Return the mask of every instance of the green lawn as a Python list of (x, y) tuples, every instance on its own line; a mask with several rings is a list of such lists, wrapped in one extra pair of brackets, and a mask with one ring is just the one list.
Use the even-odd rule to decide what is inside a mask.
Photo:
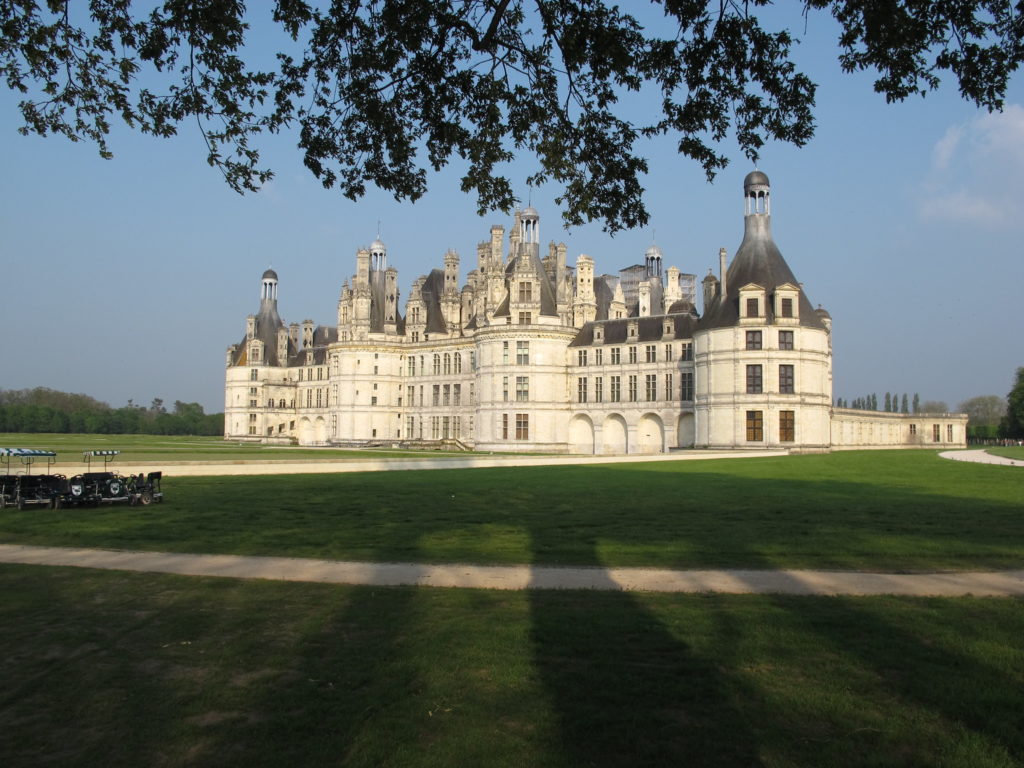
[[(121, 454), (115, 459), (114, 468), (129, 472), (133, 462), (231, 461), (254, 460), (314, 460), (333, 461), (371, 457), (389, 457), (410, 456), (415, 457), (447, 455), (466, 456), (466, 452), (452, 452), (379, 449), (316, 448), (231, 442), (219, 437), (182, 436), (0, 433), (0, 447), (36, 448), (55, 451), (62, 472), (83, 471), (82, 452), (88, 450), (120, 450)], [(16, 458), (11, 467), (19, 466)], [(35, 466), (44, 467), (45, 461)]]
[(631, 768), (638, 766), (921, 766), (1006, 767), (1024, 764), (1024, 650), (1024, 602), (1010, 599), (827, 598), (343, 587), (0, 565), (0, 764), (10, 768), (45, 765), (210, 766), (497, 766)]
[(383, 561), (518, 563), (679, 567), (820, 568), (882, 570), (984, 569), (1021, 568), (1024, 561), (1024, 474), (1002, 467), (947, 461), (928, 451), (873, 451), (755, 459), (579, 466), (249, 477), (167, 478), (167, 504), (143, 508), (0, 510), (0, 542), (175, 551), (278, 555)]

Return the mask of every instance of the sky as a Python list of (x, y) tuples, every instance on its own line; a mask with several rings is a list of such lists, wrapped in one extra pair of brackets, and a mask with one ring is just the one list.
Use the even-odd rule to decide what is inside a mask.
[[(100, 159), (94, 145), (18, 135), (17, 97), (0, 89), (0, 319), (4, 336), (0, 389), (43, 387), (91, 395), (116, 407), (153, 400), (198, 402), (209, 412), (222, 411), (225, 347), (243, 339), (246, 315), (258, 311), (260, 276), (269, 265), (280, 275), (279, 310), (285, 322), (334, 323), (341, 284), (355, 272), (355, 252), (380, 234), (398, 271), (402, 308), (414, 278), (441, 265), (448, 248), (461, 254), (461, 282), (475, 265), (476, 246), (495, 222), (509, 227), (512, 217), (499, 212), (479, 217), (474, 198), (459, 192), (457, 168), (431, 175), (429, 192), (414, 204), (373, 189), (357, 203), (324, 188), (302, 165), (293, 135), (285, 134), (265, 145), (264, 154), (278, 175), (257, 194), (237, 195), (208, 164), (200, 135), (185, 125), (176, 139), (155, 139), (115, 127), (110, 140), (114, 160)], [(765, 147), (758, 165), (771, 179), (773, 232), (776, 242), (813, 304), (825, 306), (833, 318), (834, 396), (849, 400), (869, 393), (906, 392), (954, 406), (973, 395), (1006, 394), (1023, 359), (1024, 207), (1024, 87), (1019, 76), (1012, 83), (1003, 113), (987, 113), (962, 100), (948, 77), (939, 92), (893, 105), (873, 91), (871, 74), (843, 74), (836, 60), (835, 29), (827, 18), (813, 15), (799, 30), (798, 64), (818, 85), (815, 137), (803, 149), (775, 142)], [(652, 170), (644, 179), (650, 226), (609, 237), (598, 224), (563, 230), (554, 187), (526, 188), (534, 161), (523, 156), (510, 171), (541, 216), (540, 241), (566, 242), (571, 265), (581, 253), (594, 257), (598, 274), (640, 262), (652, 240), (664, 250), (664, 263), (701, 277), (717, 267), (719, 247), (734, 255), (743, 235), (742, 180), (753, 167), (732, 142), (721, 144), (732, 163), (709, 185), (699, 165), (675, 153), (671, 140), (643, 145)]]

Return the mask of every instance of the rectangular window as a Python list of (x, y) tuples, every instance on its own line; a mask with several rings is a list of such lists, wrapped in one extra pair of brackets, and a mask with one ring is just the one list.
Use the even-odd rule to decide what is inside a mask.
[(603, 378), (599, 376), (595, 377), (594, 392), (594, 402), (599, 403), (603, 402)]
[(431, 429), (432, 439), (436, 440), (439, 439), (440, 433), (440, 428), (439, 417), (435, 416), (431, 416)]
[(762, 393), (762, 365), (746, 365), (746, 393), (751, 394)]
[(790, 410), (783, 410), (779, 412), (779, 436), (780, 442), (795, 442), (795, 412)]
[(509, 377), (505, 375), (502, 379), (503, 391), (503, 401), (509, 401)]
[(794, 365), (779, 365), (779, 392), (783, 394), (794, 394)]
[(578, 377), (578, 402), (583, 403), (587, 403), (587, 377)]
[(628, 377), (629, 395), (629, 402), (637, 402), (637, 375), (631, 375)]
[(596, 348), (594, 357), (595, 365), (602, 365), (603, 361), (603, 350)]
[(746, 412), (746, 440), (749, 442), (763, 442), (763, 412), (759, 410), (750, 410)]
[(645, 377), (645, 397), (648, 402), (657, 400), (657, 374), (647, 374)]
[(444, 416), (442, 419), (442, 439), (449, 439), (451, 435), (450, 432), (450, 417)]
[(758, 299), (756, 298), (748, 298), (746, 301), (746, 317), (759, 317)]
[(913, 424), (909, 425), (909, 430), (911, 437), (916, 436), (917, 432), (917, 426), (916, 424)]
[(645, 350), (645, 357), (647, 363), (651, 363), (656, 362), (656, 345), (646, 345)]
[(587, 366), (587, 350), (583, 349), (578, 351), (578, 357), (577, 364), (580, 366)]
[(516, 401), (529, 401), (529, 379), (525, 376), (516, 376)]
[(762, 349), (762, 331), (746, 331), (746, 350), (758, 350)]
[(516, 440), (529, 440), (529, 418), (528, 414), (516, 414)]
[(456, 383), (453, 387), (453, 405), (457, 406), (461, 405), (461, 385)]
[(371, 405), (373, 406), (377, 405), (377, 398), (376, 396), (372, 396), (371, 399)]
[[(419, 388), (419, 400), (420, 406), (424, 406), (424, 387), (421, 385)], [(420, 424), (421, 432), (422, 430), (422, 419)]]
[(940, 425), (936, 424), (933, 427), (933, 442), (940, 442)]
[(610, 393), (612, 402), (619, 402), (621, 399), (621, 376), (611, 376)]
[(412, 355), (408, 359), (408, 375), (411, 377), (415, 376), (415, 359)]
[(532, 321), (532, 316), (530, 312), (518, 312), (518, 321), (520, 325), (530, 325)]
[(664, 390), (666, 399), (671, 399), (674, 390), (673, 381), (673, 374), (665, 374), (665, 388)]
[(450, 385), (446, 384), (443, 387), (443, 399), (442, 403), (445, 407), (450, 405), (450, 395), (451, 389)]
[(620, 364), (621, 360), (621, 348), (616, 347), (611, 349), (611, 364)]
[(517, 365), (528, 365), (530, 361), (529, 348), (529, 341), (517, 341), (516, 358)]
[(953, 442), (954, 438), (954, 429), (953, 425), (947, 425), (947, 442)]
[(415, 433), (415, 416), (406, 416), (406, 436), (408, 439), (412, 439)]
[(532, 301), (532, 283), (527, 281), (521, 281), (519, 284), (519, 302), (523, 302), (523, 303)]
[[(415, 387), (411, 385), (407, 387), (408, 395), (408, 402), (410, 407), (415, 406)], [(411, 431), (410, 433), (407, 435), (411, 436)]]
[(665, 360), (671, 362), (673, 359), (673, 348), (672, 344), (665, 344)]
[(794, 331), (779, 331), (779, 350), (794, 350)]
[(682, 343), (681, 348), (681, 354), (680, 359), (683, 361), (693, 361), (693, 347), (692, 342), (687, 341)]
[(793, 318), (793, 302), (792, 298), (781, 298), (781, 316), (784, 318)]
[(509, 418), (508, 414), (502, 414), (502, 439), (507, 441), (509, 433)]
[[(250, 381), (258, 381), (258, 369), (253, 367), (250, 371)], [(299, 378), (300, 382), (302, 380), (301, 376), (302, 372), (300, 368), (299, 374), (300, 374)]]
[(504, 340), (503, 345), (503, 354), (502, 363), (507, 365), (509, 361), (509, 342)]
[(437, 407), (440, 403), (440, 385), (434, 384), (432, 390), (432, 405)]
[(637, 346), (631, 346), (627, 349), (629, 349), (629, 363), (637, 363)]

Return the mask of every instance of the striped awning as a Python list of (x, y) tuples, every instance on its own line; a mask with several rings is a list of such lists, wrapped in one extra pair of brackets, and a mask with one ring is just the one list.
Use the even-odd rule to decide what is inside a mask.
[(95, 450), (91, 451), (87, 451), (83, 452), (83, 456), (114, 456), (119, 454), (121, 452), (118, 450)]
[(55, 452), (39, 449), (19, 448), (0, 448), (0, 456), (36, 457), (53, 457), (57, 455)]

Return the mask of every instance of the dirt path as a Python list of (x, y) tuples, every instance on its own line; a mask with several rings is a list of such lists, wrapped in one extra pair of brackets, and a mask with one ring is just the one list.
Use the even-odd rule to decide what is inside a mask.
[(1024, 467), (1024, 461), (1017, 459), (1012, 459), (991, 454), (984, 450), (976, 449), (964, 450), (946, 451), (939, 454), (940, 457), (957, 461), (993, 464), (1009, 466), (1019, 466)]
[(1024, 596), (1024, 571), (900, 574), (795, 570), (775, 571), (739, 570), (677, 570), (630, 568), (507, 566), (485, 566), (450, 564), (409, 564), (332, 561), (293, 558), (187, 554), (81, 549), (0, 544), (0, 562), (52, 566), (68, 566), (187, 575), (382, 586), (414, 585), (418, 586), (520, 590), (525, 589), (574, 589), (736, 594), (767, 593), (807, 595), (1008, 596)]

